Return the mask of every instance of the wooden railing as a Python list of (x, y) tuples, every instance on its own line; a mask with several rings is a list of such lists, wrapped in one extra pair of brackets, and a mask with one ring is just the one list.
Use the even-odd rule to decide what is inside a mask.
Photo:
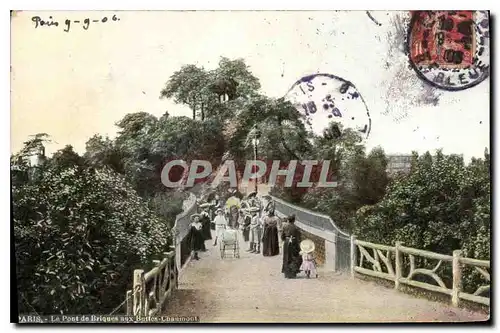
[(168, 298), (177, 287), (178, 279), (178, 273), (175, 261), (175, 251), (171, 251), (165, 254), (165, 258), (161, 262), (157, 260), (152, 261), (158, 266), (146, 273), (140, 269), (134, 270), (133, 289), (126, 292), (126, 299), (130, 300), (127, 304), (127, 315), (144, 316), (151, 316), (161, 313)]
[(134, 270), (133, 281), (133, 289), (126, 292), (126, 311), (127, 315), (142, 316), (152, 316), (161, 313), (174, 290), (177, 289), (179, 272), (181, 267), (180, 256), (181, 258), (181, 243), (188, 233), (189, 222), (189, 217), (197, 211), (197, 206), (196, 201), (189, 198), (189, 205), (185, 205), (183, 212), (177, 215), (176, 220), (171, 232), (174, 244), (171, 247), (171, 251), (164, 253), (164, 258), (161, 260), (153, 260), (154, 268), (147, 272), (142, 269), (138, 269)]
[[(490, 290), (490, 261), (461, 257), (461, 250), (455, 250), (452, 256), (402, 246), (402, 242), (396, 242), (395, 246), (389, 246), (357, 240), (355, 236), (351, 236), (351, 273), (354, 278), (357, 273), (394, 281), (396, 290), (403, 284), (445, 294), (451, 296), (451, 301), (454, 306), (458, 306), (461, 299), (489, 306), (490, 298), (479, 295)], [(465, 265), (473, 266), (488, 283), (478, 287), (473, 294), (462, 291), (462, 272)], [(442, 278), (438, 274), (438, 270), (445, 263), (451, 263), (452, 269), (452, 279), (451, 288), (447, 287)], [(425, 268), (416, 268), (415, 257), (437, 260), (437, 264), (431, 269)], [(437, 285), (413, 280), (418, 275), (424, 275), (433, 279)], [(403, 260), (405, 255), (408, 255), (409, 269), (407, 274), (403, 277)], [(371, 269), (363, 267), (364, 263), (371, 267)]]

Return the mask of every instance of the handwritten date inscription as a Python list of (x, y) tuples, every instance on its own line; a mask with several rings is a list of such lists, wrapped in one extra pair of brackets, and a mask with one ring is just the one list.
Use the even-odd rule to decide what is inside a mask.
[(88, 30), (91, 23), (96, 24), (101, 24), (109, 22), (115, 22), (121, 20), (115, 14), (111, 17), (106, 16), (99, 19), (95, 19), (85, 18), (82, 20), (74, 20), (66, 19), (62, 25), (59, 21), (55, 20), (50, 15), (48, 20), (43, 19), (39, 16), (33, 16), (31, 19), (33, 23), (35, 28), (46, 27), (56, 27), (63, 26), (65, 32), (69, 32), (71, 28), (74, 24), (81, 25), (84, 30)]

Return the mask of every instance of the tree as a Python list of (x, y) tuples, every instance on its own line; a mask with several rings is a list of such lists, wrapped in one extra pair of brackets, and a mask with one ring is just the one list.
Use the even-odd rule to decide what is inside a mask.
[(115, 143), (107, 137), (104, 138), (100, 135), (95, 135), (86, 142), (86, 151), (83, 157), (89, 165), (98, 168), (108, 167), (118, 173), (124, 174), (124, 161), (125, 153), (119, 149)]
[(294, 108), (292, 104), (281, 99), (274, 99), (263, 96), (256, 96), (241, 103), (238, 112), (233, 121), (235, 128), (228, 139), (228, 152), (238, 161), (243, 162), (248, 158), (253, 159), (253, 147), (251, 143), (251, 132), (254, 127), (257, 127), (261, 133), (260, 141), (258, 148), (259, 154), (258, 158), (271, 160), (275, 159), (279, 159), (283, 161), (288, 161), (292, 159), (299, 159), (301, 155), (306, 155), (311, 148), (306, 130), (300, 119), (300, 113)]
[(225, 103), (241, 98), (245, 99), (255, 95), (260, 88), (259, 80), (250, 72), (249, 68), (242, 59), (231, 60), (222, 56), (217, 68), (213, 70), (208, 71), (195, 65), (187, 65), (183, 66), (170, 77), (164, 88), (160, 93), (160, 98), (173, 98), (175, 103), (187, 105), (193, 112), (192, 119), (194, 120), (199, 116), (202, 121), (208, 118), (217, 117), (221, 119), (227, 118), (227, 113), (230, 108), (224, 106)]
[(84, 159), (76, 153), (71, 145), (66, 145), (65, 148), (59, 150), (55, 153), (53, 155), (49, 161), (54, 168), (59, 170), (68, 168), (73, 167), (82, 167), (84, 164)]
[(214, 71), (213, 76), (215, 80), (212, 84), (212, 89), (219, 96), (226, 94), (228, 95), (228, 100), (233, 100), (239, 97), (250, 97), (255, 96), (260, 88), (260, 84), (259, 79), (254, 76), (250, 71), (248, 66), (245, 63), (244, 59), (239, 59), (231, 60), (225, 57), (221, 57), (218, 68)]
[(202, 68), (200, 68), (195, 65), (184, 65), (170, 77), (164, 89), (160, 93), (160, 98), (174, 98), (175, 103), (178, 103), (186, 105), (192, 110), (193, 114), (192, 119), (196, 119), (197, 112), (200, 111), (203, 115), (204, 109), (204, 103), (206, 98), (202, 95), (208, 91), (204, 88), (208, 85), (208, 78), (209, 74)]
[(356, 156), (355, 160), (351, 169), (352, 175), (352, 179), (354, 186), (353, 195), (360, 206), (367, 205), (373, 205), (380, 201), (384, 196), (388, 182), (388, 178), (386, 170), (388, 161), (386, 156), (382, 148), (378, 147), (369, 152), (368, 157)]

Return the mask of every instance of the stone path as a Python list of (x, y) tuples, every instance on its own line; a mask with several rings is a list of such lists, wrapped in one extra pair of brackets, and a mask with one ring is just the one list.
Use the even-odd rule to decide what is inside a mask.
[(179, 281), (179, 288), (167, 305), (165, 315), (180, 316), (199, 316), (201, 322), (236, 323), (265, 322), (435, 322), (475, 321), (488, 319), (487, 315), (454, 308), (441, 303), (420, 299), (373, 283), (350, 278), (349, 276), (337, 273), (323, 273), (320, 267), (318, 279), (308, 279), (301, 277), (289, 281), (280, 273), (282, 256), (269, 257), (245, 252), (248, 246), (240, 238), (240, 259), (232, 258), (230, 252), (224, 260), (220, 258), (219, 246), (213, 247), (211, 241), (206, 242), (208, 251), (200, 254), (200, 260), (189, 262), (184, 269)]

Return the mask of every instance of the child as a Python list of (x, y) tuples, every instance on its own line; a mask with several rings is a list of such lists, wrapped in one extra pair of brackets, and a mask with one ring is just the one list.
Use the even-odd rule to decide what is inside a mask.
[(307, 278), (310, 278), (311, 273), (317, 277), (318, 277), (314, 255), (315, 245), (311, 240), (305, 238), (300, 244), (301, 251), (300, 254), (302, 257), (302, 262), (300, 270), (305, 272)]
[(226, 228), (228, 223), (226, 217), (225, 217), (222, 209), (218, 208), (216, 211), (217, 216), (215, 217), (214, 222), (216, 226), (216, 235), (215, 237), (214, 244), (212, 245), (216, 246), (217, 244), (217, 240), (222, 237), (222, 235), (224, 232)]

